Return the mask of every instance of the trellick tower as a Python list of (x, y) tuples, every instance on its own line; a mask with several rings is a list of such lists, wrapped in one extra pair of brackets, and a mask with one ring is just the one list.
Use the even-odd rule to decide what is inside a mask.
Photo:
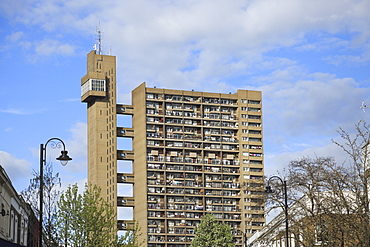
[[(138, 222), (143, 234), (140, 238), (146, 241), (148, 247), (188, 247), (194, 236), (194, 230), (203, 215), (210, 212), (219, 219), (229, 224), (235, 237), (236, 246), (243, 246), (246, 237), (265, 225), (264, 191), (263, 180), (264, 174), (262, 128), (262, 96), (260, 91), (240, 90), (231, 94), (176, 90), (146, 87), (144, 82), (132, 91), (132, 105), (116, 104), (116, 69), (114, 56), (101, 55), (96, 50), (88, 53), (87, 75), (82, 78), (82, 101), (87, 103), (88, 113), (88, 180), (102, 188), (103, 196), (116, 207), (133, 207), (134, 220)], [(117, 183), (133, 184), (133, 197), (117, 196)], [(117, 114), (132, 115), (132, 127), (117, 126)], [(132, 150), (117, 150), (117, 138), (132, 138)], [(122, 160), (132, 161), (132, 173), (121, 173), (117, 171), (117, 163)], [(124, 230), (129, 228), (132, 221), (118, 220), (118, 228)]]

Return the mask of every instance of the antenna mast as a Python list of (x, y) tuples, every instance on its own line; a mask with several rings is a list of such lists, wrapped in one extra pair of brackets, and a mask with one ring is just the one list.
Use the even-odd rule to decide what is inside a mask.
[(97, 54), (102, 55), (102, 33), (100, 29), (100, 21), (99, 23), (99, 27), (97, 27), (97, 39), (98, 43), (97, 46), (98, 44), (97, 50)]

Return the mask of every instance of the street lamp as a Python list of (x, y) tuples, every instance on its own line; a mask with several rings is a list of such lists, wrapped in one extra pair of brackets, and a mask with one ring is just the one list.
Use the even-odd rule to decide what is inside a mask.
[(63, 166), (65, 166), (68, 162), (69, 161), (73, 159), (68, 156), (68, 151), (65, 150), (65, 145), (63, 141), (61, 139), (57, 138), (51, 138), (45, 144), (40, 144), (40, 188), (39, 207), (40, 211), (39, 226), (39, 247), (42, 247), (42, 232), (43, 226), (42, 228), (43, 222), (43, 192), (44, 180), (43, 182), (44, 176), (43, 171), (45, 163), (46, 163), (46, 148), (49, 143), (50, 143), (53, 149), (58, 148), (63, 148), (62, 152), (61, 150), (61, 155), (57, 158), (56, 159), (60, 161)]
[(282, 184), (282, 188), (284, 192), (285, 202), (284, 208), (285, 214), (285, 229), (286, 237), (285, 246), (288, 247), (289, 247), (289, 232), (288, 213), (288, 203), (287, 188), (286, 181), (283, 181), (280, 177), (276, 176), (273, 176), (268, 179), (266, 188), (265, 192), (268, 193), (273, 193), (273, 190), (271, 189), (270, 182), (273, 179), (278, 179)]
[(245, 231), (243, 232), (244, 231), (240, 231), (243, 233), (244, 241), (244, 247), (247, 247), (247, 236)]

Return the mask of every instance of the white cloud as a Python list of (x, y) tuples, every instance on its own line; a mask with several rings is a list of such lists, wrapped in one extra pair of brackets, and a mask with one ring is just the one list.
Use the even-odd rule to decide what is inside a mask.
[(48, 56), (57, 54), (60, 55), (73, 55), (75, 51), (75, 48), (70, 44), (63, 43), (57, 40), (46, 39), (34, 44), (35, 48), (34, 48), (36, 55)]
[(24, 35), (24, 32), (20, 31), (16, 31), (18, 32), (14, 32), (9, 35), (5, 37), (6, 40), (12, 42), (16, 42), (20, 40)]
[(70, 129), (71, 135), (72, 135), (70, 139), (66, 140), (66, 148), (68, 151), (68, 153), (73, 160), (67, 165), (65, 169), (72, 174), (81, 173), (85, 174), (87, 171), (87, 124), (82, 122), (78, 122)]
[(4, 151), (0, 151), (0, 165), (4, 167), (5, 170), (13, 184), (22, 185), (27, 185), (28, 182), (31, 177), (31, 165), (28, 161), (21, 159), (19, 159)]
[(13, 114), (18, 115), (31, 115), (36, 114), (42, 112), (42, 110), (40, 109), (36, 109), (28, 110), (30, 109), (13, 108), (8, 108), (6, 109), (0, 109), (0, 112), (5, 113)]
[(311, 158), (320, 157), (334, 157), (336, 162), (339, 164), (341, 164), (348, 158), (344, 152), (341, 148), (334, 144), (330, 140), (326, 140), (326, 145), (322, 146), (311, 147), (301, 150), (293, 152), (281, 152), (277, 154), (272, 154), (265, 157), (265, 165), (266, 163), (265, 171), (265, 175), (268, 176), (275, 175), (280, 173), (284, 173), (284, 170), (288, 165), (290, 161), (302, 159), (300, 158), (305, 157), (313, 157)]
[(370, 54), (368, 54), (364, 53), (366, 54), (352, 55), (341, 55), (329, 56), (325, 58), (324, 59), (329, 63), (334, 65), (338, 65), (342, 64), (349, 65), (364, 63), (369, 62), (370, 60)]
[[(357, 22), (350, 20), (367, 18), (364, 13), (348, 12), (348, 9), (355, 9), (353, 1), (343, 1), (339, 4), (319, 1), (260, 1), (224, 3), (213, 1), (202, 1), (195, 4), (185, 4), (164, 6), (157, 4), (130, 4), (106, 11), (118, 18), (113, 18), (108, 21), (106, 35), (107, 39), (112, 42), (114, 53), (123, 60), (119, 65), (125, 76), (121, 83), (132, 88), (139, 82), (145, 80), (152, 82), (158, 86), (171, 87), (195, 88), (203, 91), (206, 85), (216, 88), (222, 83), (222, 79), (231, 75), (246, 74), (255, 69), (254, 64), (261, 62), (261, 53), (279, 46), (289, 46), (297, 44), (303, 40), (305, 35), (314, 30), (318, 33), (322, 31), (338, 33), (352, 27)], [(130, 9), (129, 13), (125, 13), (121, 18), (117, 16), (122, 14), (122, 9)], [(192, 68), (183, 72), (182, 68)]]
[[(75, 33), (92, 35), (100, 20), (103, 33), (103, 47), (107, 53), (110, 44), (115, 55), (120, 58), (118, 68), (125, 76), (119, 79), (120, 83), (131, 89), (135, 87), (139, 82), (146, 81), (165, 87), (195, 88), (197, 90), (204, 90), (207, 86), (215, 88), (228, 82), (223, 79), (232, 76), (249, 74), (256, 69), (255, 64), (260, 63), (263, 52), (304, 43), (307, 35), (321, 38), (322, 33), (339, 34), (346, 31), (359, 34), (356, 39), (360, 43), (369, 37), (370, 18), (366, 10), (370, 9), (368, 0), (342, 0), (334, 1), (304, 0), (300, 1), (292, 0), (226, 1), (154, 1), (142, 0), (97, 2), (88, 0), (80, 1), (66, 0), (62, 1), (47, 1), (29, 2), (23, 5), (17, 0), (14, 5), (19, 5), (17, 11), (11, 10), (9, 1), (4, 6), (9, 16), (15, 16), (18, 22), (40, 26), (50, 34), (58, 36), (59, 40)], [(75, 45), (50, 39), (50, 35), (45, 35), (32, 42), (35, 46), (36, 54), (49, 56), (53, 54), (73, 55), (77, 49)], [(336, 42), (324, 36), (327, 41), (303, 45), (301, 49), (323, 49), (318, 45), (325, 45), (325, 42)]]
[[(305, 80), (298, 78), (287, 69), (277, 75), (273, 73), (270, 79), (271, 84), (259, 88), (264, 92), (265, 102), (264, 107), (266, 110), (265, 114), (271, 114), (268, 119), (274, 122), (274, 128), (283, 133), (290, 135), (301, 136), (305, 134), (313, 136), (328, 135), (333, 134), (339, 128), (338, 123), (343, 127), (351, 126), (363, 117), (362, 113), (359, 108), (361, 104), (362, 99), (369, 99), (369, 89), (361, 88), (352, 78), (336, 78), (335, 75), (319, 73), (309, 74), (300, 74)], [(279, 78), (281, 74), (285, 74), (284, 76), (285, 80), (281, 81)], [(276, 76), (276, 82), (273, 81)]]

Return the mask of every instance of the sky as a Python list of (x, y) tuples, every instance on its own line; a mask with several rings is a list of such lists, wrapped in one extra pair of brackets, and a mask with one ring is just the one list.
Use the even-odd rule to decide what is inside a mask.
[[(235, 92), (239, 89), (261, 90), (263, 94), (263, 131), (265, 172), (268, 176), (278, 174), (293, 160), (306, 156), (334, 156), (339, 163), (345, 159), (344, 154), (331, 140), (341, 140), (337, 131), (340, 127), (353, 134), (355, 124), (362, 119), (370, 123), (370, 107), (365, 112), (360, 108), (363, 101), (370, 105), (370, 0), (145, 0), (108, 0), (102, 1), (80, 0), (1, 0), (0, 5), (0, 72), (2, 80), (0, 90), (0, 163), (5, 169), (18, 192), (27, 187), (33, 170), (39, 170), (39, 147), (55, 136), (63, 140), (73, 160), (64, 167), (55, 160), (61, 151), (47, 147), (47, 162), (53, 162), (54, 171), (60, 173), (63, 188), (74, 183), (82, 185), (86, 182), (87, 168), (86, 105), (80, 102), (80, 80), (86, 73), (86, 56), (97, 42), (97, 28), (102, 31), (103, 53), (117, 56), (117, 96), (119, 104), (131, 104), (130, 92), (144, 81), (151, 87), (226, 93)], [(120, 186), (120, 193), (131, 193), (128, 187)], [(129, 148), (130, 144), (124, 141), (120, 148)], [(122, 123), (131, 123), (125, 118)]]

